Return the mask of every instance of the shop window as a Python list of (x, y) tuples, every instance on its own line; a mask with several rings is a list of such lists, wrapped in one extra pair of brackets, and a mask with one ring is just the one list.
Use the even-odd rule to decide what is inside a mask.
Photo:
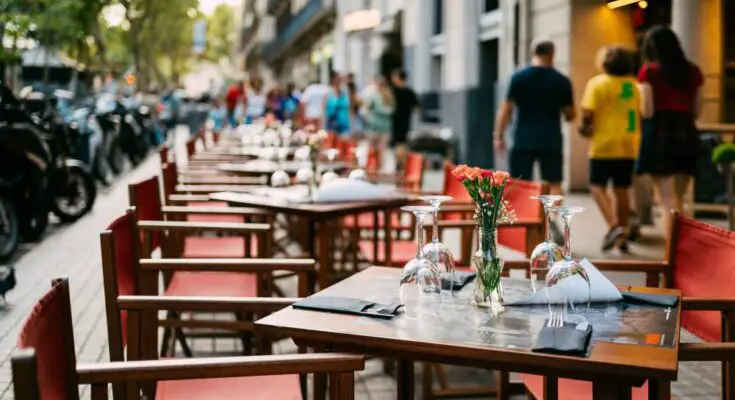
[(442, 34), (443, 30), (443, 6), (444, 0), (434, 0), (434, 22), (433, 31), (434, 35)]
[(484, 12), (490, 12), (495, 10), (499, 8), (499, 0), (484, 0)]

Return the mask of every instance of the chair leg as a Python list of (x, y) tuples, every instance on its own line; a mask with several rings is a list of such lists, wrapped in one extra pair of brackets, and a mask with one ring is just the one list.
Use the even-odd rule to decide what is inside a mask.
[(186, 341), (186, 338), (184, 334), (183, 329), (179, 328), (175, 328), (175, 336), (180, 345), (185, 356), (189, 358), (193, 357), (193, 353), (191, 349)]
[[(172, 337), (172, 329), (170, 328), (165, 328), (164, 331), (162, 339), (160, 353), (160, 357), (163, 358), (168, 356), (169, 347), (169, 343)], [(169, 312), (169, 316), (170, 318), (170, 314)]]
[[(240, 338), (242, 343), (243, 349), (243, 355), (249, 355), (253, 354), (252, 344), (252, 340), (253, 336), (252, 336), (251, 332), (240, 332)], [(236, 319), (240, 322), (249, 321), (253, 320), (253, 313), (235, 313)]]
[(428, 363), (422, 363), (422, 391), (424, 400), (433, 400), (433, 383), (432, 364)]

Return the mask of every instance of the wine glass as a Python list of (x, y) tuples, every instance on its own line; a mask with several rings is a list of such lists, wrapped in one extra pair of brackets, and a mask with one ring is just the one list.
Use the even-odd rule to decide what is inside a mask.
[(278, 168), (271, 176), (271, 186), (276, 187), (284, 187), (289, 185), (291, 181), (289, 174), (285, 170), (285, 162), (288, 155), (288, 148), (281, 147), (276, 149), (276, 156), (278, 160)]
[(443, 294), (452, 294), (455, 271), (455, 265), (452, 253), (448, 247), (439, 240), (438, 228), (439, 212), (442, 203), (452, 200), (452, 197), (441, 195), (432, 195), (428, 196), (420, 196), (419, 199), (429, 204), (432, 208), (433, 223), (432, 236), (432, 240), (423, 247), (424, 256), (434, 263), (438, 269), (443, 283)]
[(425, 218), (429, 213), (433, 212), (433, 208), (429, 206), (406, 206), (401, 208), (403, 211), (413, 213), (416, 219), (417, 254), (415, 258), (407, 262), (403, 267), (400, 284), (400, 295), (402, 304), (406, 307), (406, 312), (412, 312), (411, 303), (422, 302), (441, 302), (441, 279), (436, 265), (424, 256), (423, 249), (423, 242), (424, 234), (423, 223)]
[(530, 271), (532, 290), (536, 292), (539, 281), (544, 279), (546, 273), (556, 261), (557, 262), (563, 258), (562, 248), (553, 241), (551, 234), (551, 220), (552, 212), (548, 209), (565, 197), (558, 195), (540, 195), (538, 196), (532, 196), (531, 199), (537, 200), (542, 203), (546, 220), (546, 236), (544, 241), (540, 243), (533, 249), (530, 260)]
[(322, 184), (338, 179), (339, 175), (334, 171), (334, 162), (336, 158), (339, 154), (339, 149), (328, 149), (323, 152), (327, 158), (329, 166), (329, 170), (322, 175), (321, 180)]
[[(590, 279), (583, 265), (572, 257), (570, 237), (570, 222), (575, 215), (584, 211), (584, 207), (574, 206), (556, 206), (548, 207), (550, 211), (558, 213), (564, 222), (564, 258), (554, 263), (546, 275), (546, 294), (549, 301), (549, 305), (556, 304), (561, 306), (565, 320), (569, 317), (585, 320), (584, 313), (589, 310), (591, 295)], [(586, 307), (577, 307), (582, 303)]]

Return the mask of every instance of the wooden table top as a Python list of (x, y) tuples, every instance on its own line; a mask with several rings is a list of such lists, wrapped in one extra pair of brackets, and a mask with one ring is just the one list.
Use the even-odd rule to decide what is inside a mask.
[[(497, 315), (469, 304), (472, 287), (470, 283), (450, 300), (437, 304), (408, 304), (404, 313), (391, 320), (386, 320), (287, 308), (257, 321), (256, 328), (289, 336), (302, 345), (335, 350), (421, 361), (436, 362), (581, 379), (593, 379), (612, 374), (637, 386), (649, 378), (676, 380), (678, 369), (678, 349), (680, 308), (637, 305), (622, 302), (593, 305), (587, 317), (593, 326), (593, 336), (588, 357), (573, 357), (530, 352), (531, 347), (549, 312), (548, 306), (506, 306), (504, 311)], [(371, 267), (314, 295), (357, 298), (386, 304), (398, 300), (400, 268)], [(503, 281), (506, 300), (529, 290), (528, 281), (508, 278)], [(639, 292), (681, 295), (676, 289), (630, 288)]]
[[(289, 200), (287, 196), (280, 197), (260, 195), (252, 193), (245, 193), (223, 192), (210, 194), (210, 199), (217, 201), (223, 201), (233, 206), (251, 207), (264, 209), (287, 214), (308, 216), (314, 218), (330, 218), (374, 211), (398, 208), (411, 203), (411, 198), (399, 195), (393, 198), (374, 200), (343, 202), (330, 202), (318, 203), (303, 201), (298, 201), (294, 198)], [(281, 190), (285, 192), (290, 189), (278, 189), (268, 188), (272, 191)]]

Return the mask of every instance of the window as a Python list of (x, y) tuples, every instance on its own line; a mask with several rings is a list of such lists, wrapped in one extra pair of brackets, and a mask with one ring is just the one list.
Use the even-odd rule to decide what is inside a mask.
[(433, 33), (436, 35), (443, 33), (443, 4), (444, 0), (434, 0), (434, 28)]
[(488, 12), (493, 11), (499, 8), (499, 0), (484, 0), (484, 12)]

